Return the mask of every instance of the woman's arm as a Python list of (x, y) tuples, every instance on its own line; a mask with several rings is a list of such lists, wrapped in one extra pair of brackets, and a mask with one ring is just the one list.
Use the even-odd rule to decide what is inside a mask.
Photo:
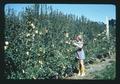
[(83, 42), (73, 42), (73, 45), (79, 48), (82, 48), (83, 46)]
[(83, 46), (83, 42), (81, 41), (77, 42), (74, 40), (70, 40), (72, 41), (68, 41), (64, 42), (67, 44), (71, 44), (75, 46), (75, 47), (82, 48)]

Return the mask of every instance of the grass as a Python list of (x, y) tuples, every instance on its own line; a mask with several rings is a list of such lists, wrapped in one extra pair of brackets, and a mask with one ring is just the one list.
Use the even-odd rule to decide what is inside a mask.
[(107, 67), (103, 70), (99, 72), (97, 70), (94, 75), (95, 75), (95, 78), (93, 79), (97, 79), (100, 80), (98, 79), (102, 80), (100, 79), (105, 80), (114, 80), (116, 75), (116, 69), (115, 65), (116, 65), (114, 61), (110, 64), (112, 65), (105, 66)]

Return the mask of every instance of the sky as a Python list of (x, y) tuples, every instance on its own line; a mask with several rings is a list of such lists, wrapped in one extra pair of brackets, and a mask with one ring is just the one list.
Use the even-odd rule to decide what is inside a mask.
[[(89, 19), (89, 20), (98, 22), (102, 22), (106, 23), (106, 17), (107, 15), (108, 19), (116, 19), (116, 6), (111, 4), (48, 4), (49, 7), (51, 5), (55, 11), (56, 10), (63, 12), (65, 14), (73, 14), (79, 17), (82, 15)], [(9, 8), (7, 7), (12, 8), (18, 12), (24, 9), (24, 7), (29, 6), (27, 5), (32, 5), (30, 4), (6, 4), (5, 7), (5, 13), (7, 8)]]

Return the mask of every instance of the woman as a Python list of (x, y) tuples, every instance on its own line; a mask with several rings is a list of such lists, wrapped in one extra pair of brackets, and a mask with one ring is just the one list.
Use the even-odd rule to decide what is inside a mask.
[(83, 43), (84, 45), (82, 35), (78, 35), (78, 37), (77, 35), (74, 41), (73, 40), (73, 45), (76, 46), (77, 50), (76, 49), (77, 59), (79, 59), (79, 70), (78, 75), (84, 76), (85, 74), (85, 69), (84, 62), (85, 56), (83, 48)]

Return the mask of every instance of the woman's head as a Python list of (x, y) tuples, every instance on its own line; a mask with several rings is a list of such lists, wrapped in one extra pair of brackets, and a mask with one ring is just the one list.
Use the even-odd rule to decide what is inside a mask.
[(82, 41), (83, 37), (82, 39), (82, 35), (77, 35), (75, 39), (78, 41)]

